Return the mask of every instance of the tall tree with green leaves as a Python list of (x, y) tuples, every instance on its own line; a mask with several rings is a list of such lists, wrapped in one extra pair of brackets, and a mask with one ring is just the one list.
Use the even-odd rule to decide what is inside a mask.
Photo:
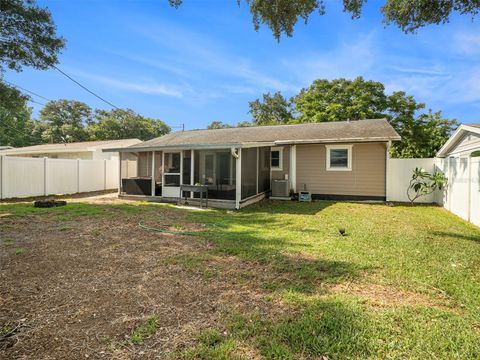
[(272, 125), (285, 124), (294, 120), (290, 101), (285, 98), (280, 92), (277, 92), (272, 95), (269, 93), (264, 94), (262, 100), (257, 99), (249, 103), (249, 112), (252, 116), (254, 126), (255, 125)]
[(342, 78), (333, 80), (319, 79), (314, 81), (310, 87), (301, 90), (292, 100), (299, 115), (294, 122), (320, 122), (346, 120), (354, 120), (378, 118), (383, 117), (386, 107), (387, 96), (385, 94), (385, 89), (383, 84), (379, 82), (364, 80), (361, 76), (353, 80), (350, 80)]
[[(0, 80), (2, 123), (3, 136), (0, 140), (0, 144), (15, 144), (19, 146), (29, 145), (36, 138), (25, 130), (31, 126), (30, 111), (25, 102), (30, 98), (3, 82), (3, 75), (6, 69), (21, 71), (24, 66), (31, 67), (42, 70), (46, 69), (58, 63), (58, 54), (65, 45), (65, 40), (56, 34), (56, 28), (51, 15), (48, 9), (39, 7), (33, 0), (0, 0)], [(19, 134), (18, 127), (23, 128)]]
[(89, 136), (85, 126), (89, 123), (93, 121), (93, 113), (91, 108), (86, 104), (79, 101), (62, 99), (48, 102), (45, 107), (40, 110), (40, 121), (37, 125), (43, 128), (41, 135), (43, 142), (50, 143), (75, 142), (88, 140)]
[[(323, 79), (315, 80), (310, 87), (301, 90), (299, 94), (293, 97), (291, 101), (279, 102), (275, 104), (276, 112), (287, 111), (294, 111), (296, 116), (283, 123), (321, 122), (386, 118), (401, 136), (403, 141), (394, 143), (391, 152), (391, 156), (404, 158), (421, 157), (434, 157), (436, 153), (449, 137), (458, 124), (456, 120), (443, 118), (440, 112), (424, 111), (425, 104), (417, 102), (413, 96), (409, 96), (404, 92), (395, 92), (389, 95), (385, 93), (385, 88), (382, 83), (368, 80), (359, 77), (353, 80), (342, 79), (328, 80)], [(257, 106), (252, 120), (261, 119), (262, 124), (279, 124), (268, 107)], [(261, 104), (259, 99), (249, 104)], [(290, 102), (294, 105), (294, 110), (289, 108)], [(270, 95), (265, 93), (264, 98)]]
[(105, 110), (96, 110), (93, 121), (88, 122), (86, 130), (92, 140), (107, 140), (133, 138), (137, 138), (141, 140), (147, 140), (164, 135), (171, 131), (170, 127), (164, 122), (160, 120), (146, 117), (136, 114), (132, 109), (114, 109), (109, 111)]
[(27, 146), (32, 144), (32, 135), (33, 123), (31, 119), (31, 108), (28, 107), (27, 102), (28, 98), (20, 93), (17, 89), (0, 82), (0, 145), (18, 147)]
[[(406, 33), (411, 33), (416, 31), (420, 28), (430, 24), (440, 24), (448, 22), (453, 12), (473, 17), (477, 16), (480, 10), (480, 2), (476, 0), (385, 0), (380, 8), (383, 15), (383, 21), (384, 25), (394, 24)], [(262, 24), (268, 26), (276, 39), (280, 40), (282, 34), (291, 37), (297, 22), (302, 20), (306, 24), (311, 14), (316, 13), (323, 16), (326, 12), (326, 1), (322, 0), (245, 0), (252, 16), (253, 27), (257, 32)], [(366, 0), (343, 0), (343, 9), (345, 13), (350, 13), (353, 19), (360, 18)], [(183, 0), (167, 0), (171, 5), (177, 8), (182, 4)], [(242, 0), (236, 0), (238, 5), (242, 4)]]
[(229, 124), (225, 123), (224, 123), (221, 121), (212, 121), (207, 127), (207, 129), (211, 130), (214, 129), (232, 128), (235, 127)]
[(50, 12), (47, 8), (42, 8), (37, 5), (34, 0), (0, 0), (0, 62), (3, 70), (4, 66), (16, 71), (21, 71), (23, 66), (32, 67), (38, 69), (47, 69), (58, 62), (58, 54), (65, 44), (65, 40), (56, 34), (56, 28)]

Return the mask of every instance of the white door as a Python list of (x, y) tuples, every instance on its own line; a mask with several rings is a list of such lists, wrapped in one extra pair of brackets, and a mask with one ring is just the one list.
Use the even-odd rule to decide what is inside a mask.
[(163, 154), (164, 158), (163, 159), (164, 168), (162, 186), (162, 197), (172, 197), (176, 198), (180, 197), (181, 172), (182, 164), (182, 155), (180, 151), (176, 152), (164, 152)]

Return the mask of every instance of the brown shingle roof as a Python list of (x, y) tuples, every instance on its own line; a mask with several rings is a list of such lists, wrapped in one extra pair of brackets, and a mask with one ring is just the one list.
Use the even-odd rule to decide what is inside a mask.
[(213, 146), (239, 146), (251, 144), (264, 145), (268, 146), (278, 144), (316, 142), (314, 143), (329, 142), (387, 141), (392, 140), (400, 140), (400, 137), (386, 119), (372, 119), (368, 120), (317, 123), (310, 123), (285, 125), (232, 128), (208, 130), (196, 130), (171, 133), (124, 149), (133, 150), (158, 149), (171, 147), (185, 147), (189, 148)]

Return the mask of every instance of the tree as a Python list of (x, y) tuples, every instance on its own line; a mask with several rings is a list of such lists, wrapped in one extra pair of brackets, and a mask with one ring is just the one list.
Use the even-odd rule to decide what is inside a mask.
[(254, 125), (270, 125), (285, 124), (291, 122), (293, 119), (293, 114), (291, 108), (291, 104), (280, 92), (276, 92), (272, 96), (269, 92), (263, 95), (263, 101), (256, 99), (255, 101), (249, 102), (249, 112), (252, 116)]
[[(315, 80), (310, 87), (301, 90), (299, 94), (289, 101), (277, 102), (273, 106), (271, 101), (266, 101), (262, 103), (258, 100), (250, 103), (254, 123), (261, 124), (295, 123), (358, 120), (370, 118), (386, 118), (401, 136), (403, 141), (394, 143), (391, 150), (391, 156), (404, 158), (417, 157), (434, 157), (436, 153), (457, 126), (456, 120), (443, 118), (440, 112), (422, 112), (425, 106), (403, 92), (395, 92), (390, 95), (386, 94), (384, 85), (379, 82), (364, 80), (361, 76), (353, 80), (339, 79), (329, 81), (324, 79)], [(288, 118), (290, 120), (279, 122), (271, 110), (272, 107), (276, 109), (288, 110), (291, 115), (294, 111), (297, 116)], [(270, 100), (270, 94), (265, 94), (264, 99)], [(291, 103), (294, 109), (287, 108)]]
[(413, 171), (412, 177), (409, 183), (407, 190), (407, 196), (413, 205), (414, 201), (421, 197), (432, 193), (436, 190), (442, 190), (447, 184), (448, 179), (440, 172), (436, 171), (432, 174), (428, 173), (425, 169), (415, 168)]
[(247, 121), (240, 121), (242, 122), (238, 122), (236, 126), (237, 127), (251, 127), (253, 124), (251, 122)]
[(15, 88), (0, 82), (0, 145), (5, 146), (5, 145), (19, 147), (31, 145), (32, 139), (31, 135), (33, 124), (30, 117), (31, 115), (31, 109), (27, 105), (28, 97), (22, 94)]
[(325, 79), (315, 80), (309, 88), (303, 89), (292, 100), (299, 115), (294, 122), (318, 122), (367, 119), (379, 118), (384, 117), (383, 113), (385, 113), (387, 97), (385, 94), (385, 89), (383, 83), (372, 81), (366, 81), (361, 76), (353, 80), (349, 80), (342, 78), (329, 81)]
[(224, 123), (220, 121), (212, 121), (207, 127), (207, 129), (217, 129), (230, 128), (235, 127), (229, 124)]
[[(452, 13), (457, 12), (465, 15), (476, 16), (480, 9), (480, 2), (476, 0), (425, 0), (421, 1), (405, 0), (386, 0), (381, 8), (384, 18), (383, 22), (387, 25), (393, 23), (406, 33), (413, 32), (429, 24), (439, 24), (448, 22)], [(307, 23), (310, 15), (315, 12), (322, 16), (326, 13), (325, 0), (245, 0), (250, 10), (254, 27), (257, 32), (262, 24), (268, 25), (277, 41), (283, 33), (291, 38), (296, 24), (300, 19)], [(351, 14), (353, 19), (359, 18), (366, 0), (343, 0), (344, 11)], [(183, 0), (168, 0), (171, 5), (177, 8), (182, 4)], [(241, 6), (241, 0), (237, 0), (238, 5)]]
[(45, 8), (38, 7), (33, 0), (0, 0), (0, 61), (2, 65), (17, 71), (21, 71), (23, 66), (30, 66), (39, 69), (46, 69), (59, 62), (58, 61), (57, 55), (65, 44), (64, 39), (56, 35), (56, 28), (53, 22), (50, 12)]
[[(0, 84), (4, 90), (6, 86), (2, 80), (5, 67), (17, 71), (21, 71), (23, 66), (30, 66), (39, 69), (46, 69), (58, 63), (57, 55), (65, 44), (64, 39), (56, 35), (56, 29), (52, 19), (51, 14), (48, 9), (38, 7), (33, 0), (0, 0)], [(18, 111), (18, 103), (13, 97), (9, 96), (2, 100), (2, 108), (12, 112)]]
[(87, 123), (87, 132), (92, 140), (107, 140), (133, 138), (137, 138), (141, 140), (148, 140), (169, 133), (171, 130), (169, 126), (161, 120), (144, 117), (129, 109), (115, 109), (110, 111), (102, 110), (95, 110), (95, 120)]
[(454, 129), (458, 126), (458, 122), (454, 119), (450, 119), (442, 118), (441, 112), (433, 112), (430, 110), (426, 113), (416, 114), (425, 108), (425, 104), (416, 102), (412, 96), (408, 96), (403, 92), (395, 92), (387, 98), (387, 112), (386, 116), (392, 125), (403, 139), (393, 145), (391, 152), (392, 157), (405, 158), (425, 158), (434, 157), (439, 149), (448, 139)]
[(85, 103), (73, 100), (63, 100), (49, 101), (40, 112), (40, 123), (37, 125), (43, 127), (41, 135), (43, 142), (59, 143), (64, 142), (69, 142), (86, 141), (89, 137), (84, 125), (92, 121), (92, 109)]

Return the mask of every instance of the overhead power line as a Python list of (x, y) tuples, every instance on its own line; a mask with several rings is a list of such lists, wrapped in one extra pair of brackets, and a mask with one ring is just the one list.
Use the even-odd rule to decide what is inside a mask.
[(52, 100), (47, 98), (32, 91), (15, 84), (12, 83), (8, 81), (3, 79), (2, 81), (6, 83), (11, 85), (12, 86), (27, 92), (31, 94), (47, 101), (52, 101)]
[(53, 65), (53, 69), (54, 68), (60, 73), (79, 86), (88, 92), (102, 101), (106, 103), (112, 107), (116, 109), (121, 109), (97, 94), (86, 87), (66, 73), (57, 67), (58, 66)]
[(28, 101), (39, 105), (46, 106), (46, 104), (36, 101), (32, 99), (28, 99)]

